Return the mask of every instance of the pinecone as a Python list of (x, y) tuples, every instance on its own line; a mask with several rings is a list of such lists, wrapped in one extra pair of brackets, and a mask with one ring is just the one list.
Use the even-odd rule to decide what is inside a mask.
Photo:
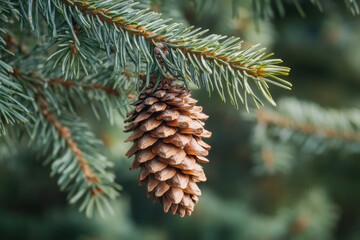
[(208, 119), (208, 116), (202, 113), (202, 107), (195, 105), (197, 101), (191, 97), (189, 90), (182, 85), (178, 85), (167, 79), (163, 79), (155, 89), (152, 83), (148, 87), (134, 104), (135, 109), (128, 113), (126, 132), (133, 131), (132, 135), (125, 141), (134, 141), (133, 145), (125, 156), (130, 157), (135, 154), (135, 159), (132, 165), (131, 170), (141, 168), (139, 179), (140, 184), (146, 182), (147, 184), (148, 197), (154, 200), (159, 199), (165, 212), (171, 211), (174, 214), (178, 213), (182, 217), (191, 215), (201, 193), (197, 183), (206, 181), (205, 173), (199, 163), (205, 163), (209, 161), (206, 158), (210, 146), (203, 141), (202, 137), (209, 138), (212, 133), (204, 129), (204, 124), (202, 121)]

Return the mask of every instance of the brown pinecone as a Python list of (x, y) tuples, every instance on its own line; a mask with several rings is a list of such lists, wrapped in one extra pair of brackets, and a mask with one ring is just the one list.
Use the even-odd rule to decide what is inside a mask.
[(202, 107), (195, 105), (197, 101), (192, 98), (188, 89), (182, 85), (173, 84), (170, 80), (163, 79), (155, 89), (152, 84), (148, 87), (134, 104), (135, 109), (128, 113), (126, 132), (133, 131), (132, 135), (125, 141), (134, 141), (133, 145), (125, 156), (130, 157), (135, 154), (135, 159), (131, 168), (133, 170), (140, 167), (139, 183), (147, 182), (147, 186), (148, 196), (154, 200), (159, 199), (163, 206), (165, 212), (171, 211), (173, 214), (177, 213), (182, 217), (186, 215), (190, 216), (201, 193), (197, 183), (206, 181), (205, 173), (199, 163), (205, 163), (209, 161), (206, 158), (210, 146), (203, 141), (202, 137), (209, 138), (212, 134), (203, 128), (204, 124), (202, 121), (208, 119), (208, 116), (202, 113)]

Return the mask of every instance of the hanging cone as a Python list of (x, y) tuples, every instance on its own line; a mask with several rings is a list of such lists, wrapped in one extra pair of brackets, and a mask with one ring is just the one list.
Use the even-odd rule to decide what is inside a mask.
[(135, 159), (131, 168), (132, 170), (140, 168), (139, 183), (147, 183), (148, 196), (154, 200), (159, 199), (165, 212), (171, 211), (174, 214), (179, 214), (182, 218), (186, 215), (190, 216), (194, 210), (195, 203), (198, 202), (198, 196), (202, 195), (197, 183), (206, 181), (205, 173), (199, 163), (205, 163), (209, 161), (206, 158), (211, 147), (203, 141), (202, 137), (209, 138), (212, 134), (203, 128), (204, 124), (202, 121), (209, 117), (202, 113), (202, 107), (195, 106), (197, 101), (191, 97), (190, 92), (183, 85), (175, 85), (169, 80), (163, 79), (154, 90), (153, 84), (148, 87), (134, 104), (135, 109), (128, 113), (126, 132), (133, 132), (127, 140), (134, 143), (126, 155), (130, 157), (135, 154)]

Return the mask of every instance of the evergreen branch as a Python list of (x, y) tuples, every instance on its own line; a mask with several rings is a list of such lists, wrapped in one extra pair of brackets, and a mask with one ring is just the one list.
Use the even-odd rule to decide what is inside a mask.
[[(119, 90), (113, 87), (109, 86), (106, 86), (102, 81), (102, 84), (98, 83), (89, 83), (83, 80), (78, 81), (70, 80), (72, 79), (65, 80), (61, 78), (58, 77), (47, 80), (40, 78), (36, 72), (32, 72), (26, 76), (34, 79), (35, 77), (36, 81), (31, 81), (31, 84), (39, 88), (45, 88), (48, 86), (52, 87), (61, 86), (66, 89), (77, 88), (78, 88), (85, 91), (93, 90), (97, 90), (105, 93), (109, 95), (113, 95), (119, 98), (120, 94)], [(15, 69), (13, 74), (15, 77), (24, 78), (23, 74), (19, 69)]]
[(359, 153), (360, 135), (360, 111), (356, 109), (350, 110), (342, 110), (326, 109), (312, 103), (302, 102), (294, 99), (286, 98), (279, 101), (279, 105), (277, 109), (272, 111), (268, 110), (261, 110), (256, 114), (257, 125), (254, 131), (253, 140), (254, 150), (254, 159), (256, 163), (255, 171), (260, 174), (281, 172), (286, 173), (297, 165), (300, 161), (299, 157), (312, 156), (316, 154), (321, 154), (332, 149), (336, 149), (346, 155)]
[[(71, 28), (65, 24), (59, 28), (56, 36), (49, 42), (48, 47), (50, 49), (56, 46), (56, 51), (49, 56), (47, 60), (47, 68), (53, 70), (60, 66), (65, 79), (72, 78), (79, 78), (83, 71), (87, 74), (90, 72), (96, 72), (98, 65), (102, 64), (101, 57), (96, 55), (95, 54), (95, 50), (100, 48), (97, 43), (93, 39), (89, 38), (85, 32), (81, 29), (74, 20)], [(70, 34), (73, 30), (74, 35)]]
[(329, 200), (329, 196), (321, 188), (317, 187), (312, 189), (305, 193), (305, 195), (293, 209), (294, 212), (290, 218), (291, 220), (287, 232), (283, 239), (292, 239), (298, 237), (305, 239), (311, 239), (315, 238), (320, 239), (331, 239), (331, 229), (334, 229), (335, 225), (339, 218), (339, 214), (336, 207), (334, 203)]
[[(71, 79), (65, 80), (53, 74), (47, 74), (40, 71), (36, 72), (32, 70), (30, 73), (22, 72), (19, 68), (15, 68), (13, 75), (24, 83), (29, 95), (35, 96), (36, 92), (40, 92), (50, 101), (53, 106), (58, 108), (58, 111), (66, 106), (67, 111), (75, 113), (75, 106), (82, 102), (91, 108), (97, 119), (102, 118), (100, 112), (105, 112), (111, 123), (114, 123), (114, 109), (124, 103), (124, 101), (128, 101), (128, 95), (134, 90), (133, 77), (127, 70), (120, 73), (114, 73), (104, 66), (104, 68), (96, 74), (86, 75), (75, 81)], [(121, 114), (125, 114), (127, 108), (119, 108), (118, 110)]]
[[(105, 40), (113, 45), (112, 49), (116, 51), (117, 65), (125, 66), (127, 55), (134, 63), (138, 69), (144, 60), (147, 67), (147, 74), (151, 74), (152, 64), (159, 73), (170, 72), (181, 77), (185, 81), (193, 81), (199, 86), (204, 87), (210, 92), (216, 89), (224, 101), (229, 96), (232, 104), (238, 107), (238, 98), (248, 108), (248, 95), (252, 98), (256, 106), (263, 105), (262, 101), (257, 97), (252, 85), (256, 86), (266, 100), (275, 104), (268, 89), (270, 83), (290, 90), (291, 84), (279, 77), (288, 75), (290, 68), (279, 66), (282, 60), (269, 58), (272, 54), (265, 55), (265, 49), (259, 49), (255, 46), (245, 49), (241, 49), (241, 41), (237, 38), (232, 37), (228, 38), (214, 34), (204, 37), (205, 31), (198, 29), (180, 27), (179, 24), (165, 24), (169, 21), (161, 19), (158, 14), (150, 11), (133, 9), (134, 2), (130, 0), (120, 2), (110, 1), (90, 1), (53, 0), (54, 5), (67, 23), (73, 19), (102, 45)], [(153, 48), (162, 45), (166, 47), (170, 53), (169, 57), (164, 56), (167, 70), (165, 71), (156, 65), (156, 60), (153, 55)], [(46, 15), (46, 18), (53, 18), (57, 15)], [(40, 6), (45, 10), (52, 6)], [(72, 33), (75, 30), (68, 24)], [(70, 68), (69, 64), (64, 66)], [(109, 51), (108, 46), (107, 51), (109, 56)]]
[[(275, 17), (275, 13), (274, 9), (275, 7), (280, 15), (280, 16), (284, 17), (285, 15), (285, 11), (284, 0), (252, 0), (252, 3), (253, 11), (256, 17), (260, 17), (266, 19), (270, 19)], [(299, 0), (291, 0), (293, 1), (289, 1), (294, 5), (301, 16), (305, 18), (306, 14)], [(322, 4), (320, 0), (309, 0), (310, 3), (318, 7), (319, 10), (322, 11)]]
[[(69, 202), (73, 204), (78, 203), (80, 206), (80, 211), (85, 211), (87, 216), (91, 216), (96, 209), (102, 216), (106, 212), (113, 213), (109, 201), (118, 196), (119, 186), (114, 183), (114, 174), (107, 169), (113, 165), (100, 154), (102, 150), (101, 143), (88, 128), (74, 113), (74, 111), (69, 111), (64, 103), (69, 102), (69, 96), (77, 100), (88, 92), (100, 92), (102, 96), (111, 96), (118, 99), (121, 94), (117, 89), (113, 89), (106, 85), (109, 80), (104, 80), (99, 83), (91, 81), (88, 76), (81, 80), (77, 81), (64, 81), (59, 78), (53, 78), (46, 80), (41, 72), (22, 73), (19, 69), (14, 68), (13, 78), (19, 80), (26, 90), (26, 94), (33, 97), (36, 100), (32, 107), (32, 112), (39, 115), (30, 122), (31, 139), (30, 144), (46, 157), (46, 163), (51, 163), (52, 175), (60, 175), (58, 182), (60, 189), (68, 191), (68, 196)], [(107, 103), (105, 99), (99, 100), (104, 108)], [(59, 90), (60, 87), (63, 91)]]
[[(97, 119), (101, 119), (101, 112), (104, 112), (112, 125), (114, 122), (114, 109), (124, 104), (124, 102), (128, 101), (128, 96), (134, 88), (127, 86), (114, 86), (119, 79), (123, 82), (132, 80), (123, 80), (128, 79), (128, 75), (124, 73), (119, 74), (118, 79), (114, 79), (113, 73), (109, 71), (105, 72), (102, 71), (95, 75), (86, 76), (83, 78), (76, 81), (74, 80), (64, 80), (60, 78), (53, 78), (44, 83), (45, 85), (49, 85), (54, 94), (59, 93), (64, 95), (62, 96), (68, 96), (67, 104), (71, 110), (72, 102), (78, 103), (79, 98), (80, 96), (81, 101), (91, 107), (92, 110)], [(119, 113), (125, 116), (126, 108), (118, 108)], [(58, 85), (63, 88), (59, 90)], [(107, 80), (103, 78), (110, 77)]]
[[(259, 18), (266, 19), (270, 19), (275, 18), (277, 13), (282, 17), (284, 17), (286, 13), (286, 5), (290, 4), (294, 5), (298, 12), (302, 17), (306, 17), (306, 13), (303, 7), (304, 4), (309, 3), (317, 7), (322, 13), (324, 6), (324, 1), (318, 0), (306, 0), (308, 1), (300, 0), (250, 0), (246, 1), (242, 0), (231, 0), (232, 8), (235, 16), (237, 16), (237, 7), (242, 6), (248, 7), (249, 3), (250, 3), (256, 21)], [(191, 0), (195, 5), (196, 9), (198, 13), (202, 13), (208, 10), (213, 8), (216, 3), (216, 0)], [(360, 15), (358, 0), (343, 0), (346, 7), (353, 15)]]
[[(132, 21), (133, 18), (140, 13), (135, 11), (127, 18), (123, 18), (120, 16), (115, 17), (116, 14), (120, 14), (115, 9), (110, 1), (100, 3), (88, 1), (84, 2), (83, 1), (61, 0), (63, 3), (73, 5), (86, 14), (94, 16), (100, 19), (101, 21), (118, 27), (133, 35), (145, 37), (149, 41), (156, 46), (159, 43), (170, 45), (175, 48), (179, 48), (184, 54), (192, 54), (198, 58), (205, 58), (206, 60), (217, 61), (225, 66), (229, 65), (233, 68), (239, 70), (245, 74), (255, 77), (263, 76), (264, 77), (268, 76), (272, 71), (267, 72), (267, 69), (261, 68), (256, 65), (248, 66), (241, 60), (241, 57), (233, 55), (241, 55), (238, 50), (240, 46), (233, 43), (240, 43), (235, 39), (227, 39), (230, 46), (222, 47), (220, 42), (216, 42), (213, 47), (205, 46), (215, 39), (208, 39), (206, 40), (196, 37), (204, 34), (198, 34), (194, 37), (188, 37), (189, 40), (181, 39), (181, 35), (176, 38), (174, 36), (168, 37), (164, 34), (160, 34), (140, 21)], [(224, 36), (212, 36), (217, 40), (224, 39)], [(160, 26), (165, 29), (170, 27), (164, 24)], [(196, 39), (202, 42), (202, 44), (195, 44)], [(191, 29), (182, 29), (187, 33)], [(201, 31), (199, 29), (192, 31), (195, 33)], [(197, 45), (205, 45), (204, 47), (200, 47)], [(111, 8), (112, 6), (114, 10), (107, 10)], [(285, 67), (283, 72), (287, 72)], [(218, 48), (218, 52), (214, 50)], [(207, 68), (204, 63), (204, 68)], [(126, 8), (126, 10), (132, 10), (127, 8)], [(133, 1), (127, 1), (130, 3)], [(119, 10), (123, 10), (121, 7)], [(186, 35), (191, 35), (190, 33)]]
[(64, 80), (60, 78), (53, 78), (48, 81), (47, 84), (52, 85), (60, 85), (67, 89), (74, 87), (76, 87), (80, 88), (85, 91), (92, 90), (98, 90), (110, 95), (115, 95), (113, 96), (119, 97), (120, 96), (120, 92), (115, 88), (108, 86), (103, 85), (99, 83), (84, 83), (79, 81), (69, 80)]
[(353, 15), (359, 15), (360, 13), (359, 5), (357, 1), (358, 0), (344, 0), (345, 3), (347, 7)]
[[(309, 135), (316, 135), (321, 137), (343, 141), (360, 142), (360, 122), (356, 121), (356, 116), (360, 116), (360, 112), (357, 110), (347, 111), (325, 110), (314, 104), (306, 103), (300, 103), (293, 99), (283, 99), (279, 105), (279, 110), (276, 112), (272, 112), (265, 110), (257, 111), (257, 119), (258, 123), (268, 125), (273, 125), (279, 128), (287, 129)], [(325, 124), (320, 120), (324, 119), (331, 121)], [(300, 119), (296, 116), (302, 116)], [(293, 109), (297, 109), (296, 113)], [(322, 116), (321, 119), (318, 117)]]
[[(77, 162), (85, 177), (86, 181), (89, 185), (100, 182), (99, 181), (99, 177), (95, 176), (87, 161), (84, 157), (84, 156), (83, 152), (79, 149), (77, 144), (72, 137), (71, 133), (68, 128), (64, 126), (60, 123), (58, 119), (56, 119), (54, 115), (48, 111), (46, 102), (43, 100), (39, 100), (38, 102), (41, 112), (44, 116), (54, 127), (60, 137), (63, 138), (65, 142), (69, 148), (76, 157)], [(94, 192), (92, 194), (102, 193), (102, 189), (98, 187), (97, 186), (96, 192), (92, 189), (90, 190)]]
[[(0, 28), (0, 90), (0, 136), (6, 134), (6, 125), (13, 125), (17, 123), (22, 123), (27, 124), (31, 118), (29, 110), (26, 107), (22, 102), (30, 100), (30, 98), (23, 94), (23, 89), (21, 85), (13, 79), (11, 77), (13, 70), (11, 66), (5, 62), (6, 55), (12, 55), (11, 51), (7, 50), (11, 47), (10, 43), (11, 44), (8, 31), (4, 28)], [(16, 11), (12, 9), (12, 5), (8, 6), (4, 6), (3, 4), (0, 4), (0, 21), (8, 21), (6, 15), (3, 15), (3, 12), (8, 12), (8, 13)], [(5, 34), (5, 37), (1, 36)]]
[(80, 120), (70, 114), (62, 113), (61, 116), (57, 115), (50, 109), (47, 100), (41, 96), (38, 96), (36, 101), (40, 112), (42, 116), (32, 124), (32, 142), (47, 159), (46, 163), (52, 162), (52, 171), (51, 175), (60, 174), (58, 182), (62, 190), (67, 190), (69, 202), (73, 204), (80, 203), (80, 211), (85, 211), (87, 216), (91, 216), (95, 208), (101, 215), (105, 215), (104, 208), (107, 212), (112, 213), (112, 209), (108, 201), (118, 197), (119, 186), (114, 182), (115, 175), (107, 170), (113, 165), (99, 154), (101, 144)]
[[(209, 1), (203, 0), (190, 0), (190, 2), (194, 5), (195, 9), (195, 11), (199, 14), (203, 14), (205, 10), (211, 9), (210, 8), (212, 5), (213, 7), (215, 3), (216, 5), (216, 0), (207, 0)], [(234, 4), (235, 2), (233, 1), (232, 3)], [(231, 7), (235, 7), (234, 5)]]
[(277, 141), (273, 139), (272, 132), (268, 125), (258, 123), (254, 130), (252, 137), (253, 153), (253, 158), (255, 165), (254, 169), (254, 173), (258, 175), (282, 173), (288, 173), (296, 164), (296, 156), (294, 147), (290, 144), (283, 142)]
[(19, 17), (19, 13), (15, 7), (16, 4), (10, 1), (8, 2), (3, 1), (1, 2), (0, 3), (0, 20), (4, 22), (9, 22), (9, 19), (12, 17), (18, 18)]
[(167, 18), (171, 18), (173, 21), (171, 22), (183, 23), (184, 25), (188, 25), (188, 21), (187, 23), (185, 13), (183, 10), (187, 6), (189, 1), (188, 0), (184, 1), (172, 0), (137, 0), (135, 1), (139, 3), (133, 7), (139, 9), (149, 9), (155, 12), (156, 12), (160, 13)]
[(6, 125), (13, 125), (17, 123), (22, 123), (27, 124), (29, 120), (30, 116), (30, 112), (23, 103), (20, 102), (23, 100), (29, 100), (29, 98), (23, 95), (21, 85), (11, 80), (9, 74), (12, 70), (10, 66), (0, 60), (0, 84), (1, 88), (0, 95), (0, 135), (4, 135), (6, 132)]
[[(202, 212), (206, 212), (207, 218), (207, 222), (199, 221), (206, 226), (210, 224), (215, 227), (214, 232), (222, 228), (217, 224), (221, 222), (236, 230), (233, 234), (233, 239), (324, 239), (331, 239), (330, 236), (339, 218), (339, 213), (327, 194), (319, 187), (315, 187), (310, 189), (306, 188), (306, 191), (301, 191), (301, 197), (296, 197), (291, 201), (282, 198), (280, 201), (284, 201), (286, 206), (272, 207), (271, 214), (267, 211), (264, 212), (260, 209), (254, 209), (253, 202), (241, 200), (231, 201), (223, 199), (213, 194), (209, 191), (204, 191), (201, 208)], [(268, 198), (259, 199), (258, 205), (265, 205), (269, 203)], [(275, 190), (270, 187), (265, 193), (260, 190), (260, 194), (266, 195)]]
[[(295, 6), (301, 16), (305, 18), (306, 14), (302, 6), (305, 1), (293, 0), (289, 1), (281, 0), (251, 0), (252, 2), (253, 11), (257, 17), (268, 19), (274, 18), (276, 13), (274, 9), (276, 9), (280, 16), (285, 17), (285, 7), (284, 5), (290, 2)], [(356, 0), (344, 0), (345, 5), (348, 10), (354, 15), (360, 15), (359, 6)], [(308, 2), (317, 7), (321, 11), (323, 11), (323, 4), (321, 0), (308, 0)], [(236, 2), (242, 2), (239, 0), (233, 0)]]

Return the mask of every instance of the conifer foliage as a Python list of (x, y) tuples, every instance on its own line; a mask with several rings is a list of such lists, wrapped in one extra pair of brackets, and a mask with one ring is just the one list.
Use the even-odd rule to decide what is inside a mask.
[(209, 137), (210, 133), (204, 130), (202, 121), (208, 117), (202, 113), (201, 107), (195, 106), (196, 101), (190, 97), (189, 88), (191, 83), (210, 92), (216, 91), (224, 101), (229, 100), (236, 108), (243, 104), (247, 110), (252, 106), (261, 106), (265, 100), (275, 105), (269, 90), (271, 84), (290, 90), (291, 84), (282, 78), (289, 74), (289, 68), (279, 65), (283, 61), (274, 58), (256, 45), (245, 48), (239, 38), (205, 33), (208, 31), (192, 27), (185, 27), (168, 19), (162, 19), (160, 15), (150, 10), (135, 8), (137, 2), (130, 0), (83, 1), (77, 0), (0, 0), (0, 7), (0, 133), (2, 137), (14, 141), (19, 138), (29, 141), (31, 146), (45, 156), (51, 167), (52, 175), (57, 175), (60, 188), (67, 191), (70, 203), (75, 203), (90, 216), (96, 210), (103, 214), (111, 209), (110, 201), (118, 196), (119, 186), (114, 183), (114, 174), (109, 169), (112, 165), (102, 154), (101, 143), (79, 116), (79, 109), (85, 105), (92, 109), (96, 117), (106, 115), (112, 123), (115, 111), (114, 107), (128, 105), (128, 94), (138, 94), (139, 100), (134, 103), (135, 111), (130, 114), (128, 130), (135, 131), (129, 140), (136, 142), (128, 154), (136, 156), (133, 168), (141, 167), (140, 182), (146, 181), (150, 197), (160, 199), (165, 211), (169, 210), (182, 216), (191, 214), (200, 194), (196, 182), (205, 181), (205, 175), (199, 163), (209, 161), (205, 158), (210, 147), (202, 141), (201, 137)]

